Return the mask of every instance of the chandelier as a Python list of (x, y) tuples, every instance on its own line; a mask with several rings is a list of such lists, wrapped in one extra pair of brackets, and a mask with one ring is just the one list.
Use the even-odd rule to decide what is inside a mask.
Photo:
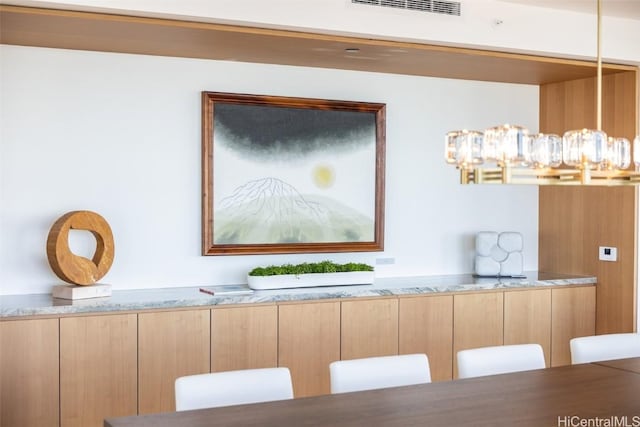
[[(506, 124), (490, 128), (484, 131), (462, 130), (448, 132), (445, 139), (445, 161), (460, 169), (460, 180), (462, 184), (476, 183), (558, 185), (640, 185), (640, 135), (635, 138), (632, 146), (628, 139), (608, 136), (602, 129), (602, 69), (601, 46), (601, 0), (597, 0), (597, 129), (582, 129), (566, 131), (562, 137), (554, 134), (532, 134), (524, 127)], [(629, 170), (633, 153), (635, 171)]]

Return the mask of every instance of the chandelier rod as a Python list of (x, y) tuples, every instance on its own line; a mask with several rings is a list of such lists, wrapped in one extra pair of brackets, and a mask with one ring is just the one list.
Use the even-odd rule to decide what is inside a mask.
[(602, 18), (601, 7), (601, 0), (597, 0), (597, 113), (597, 130), (602, 132), (602, 66), (601, 43), (601, 22)]

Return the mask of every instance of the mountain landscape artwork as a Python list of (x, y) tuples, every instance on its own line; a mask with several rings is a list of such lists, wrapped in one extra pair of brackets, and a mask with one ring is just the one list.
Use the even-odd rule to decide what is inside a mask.
[(253, 97), (248, 100), (234, 98), (219, 100), (213, 104), (210, 126), (210, 164), (205, 179), (210, 181), (210, 196), (203, 212), (211, 214), (205, 221), (211, 236), (206, 245), (228, 252), (296, 252), (298, 247), (312, 253), (316, 247), (321, 251), (371, 250), (381, 243), (381, 169), (383, 149), (380, 139), (380, 108), (384, 113), (384, 106), (376, 103), (373, 110), (362, 105), (331, 105), (330, 101), (318, 108), (315, 103), (293, 102), (291, 98)]
[(310, 194), (303, 195), (293, 186), (277, 178), (268, 177), (249, 182), (236, 189), (233, 194), (222, 200), (219, 210), (215, 211), (216, 225), (214, 229), (215, 243), (236, 244), (259, 243), (299, 243), (369, 241), (373, 240), (373, 218), (357, 211), (329, 197)]

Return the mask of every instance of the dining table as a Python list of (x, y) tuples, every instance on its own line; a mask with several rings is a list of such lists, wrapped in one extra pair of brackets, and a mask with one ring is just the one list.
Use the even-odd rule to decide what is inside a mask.
[(610, 367), (612, 368), (624, 370), (640, 374), (640, 356), (635, 358), (631, 358), (611, 360), (594, 362), (599, 365)]
[(286, 400), (185, 411), (105, 419), (104, 427), (202, 427), (225, 426), (231, 427), (346, 426), (372, 427), (377, 426), (493, 426), (571, 427), (578, 426), (640, 426), (640, 358), (582, 364), (448, 381), (336, 394), (297, 398)]

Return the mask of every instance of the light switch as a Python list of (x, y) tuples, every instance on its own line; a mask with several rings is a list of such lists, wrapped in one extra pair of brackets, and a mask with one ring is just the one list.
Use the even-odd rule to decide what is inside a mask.
[(617, 261), (617, 248), (613, 247), (604, 246), (600, 246), (599, 249), (599, 260), (604, 261), (609, 261), (613, 262)]

